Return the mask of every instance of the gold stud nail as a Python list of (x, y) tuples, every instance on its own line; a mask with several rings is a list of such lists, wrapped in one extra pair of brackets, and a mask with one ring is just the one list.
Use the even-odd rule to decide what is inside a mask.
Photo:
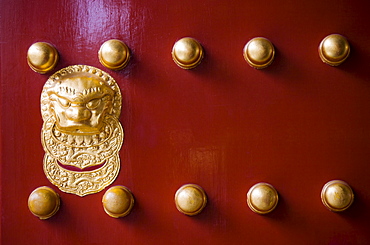
[(341, 35), (337, 34), (332, 34), (330, 35), (329, 35), (323, 39), (319, 46), (319, 55), (321, 59), (323, 62), (332, 66), (337, 66), (343, 63), (348, 57), (350, 53), (350, 47), (349, 43), (345, 37)]
[(175, 63), (180, 67), (184, 69), (190, 69), (194, 68), (200, 64), (204, 56), (204, 53), (203, 48), (199, 42), (193, 38), (189, 37), (185, 37), (177, 41), (174, 45), (172, 51), (172, 57)]
[(44, 42), (39, 42), (32, 44), (29, 48), (27, 54), (27, 60), (28, 64), (32, 70), (41, 74), (44, 74), (52, 70), (56, 65), (59, 59), (59, 56), (57, 51), (51, 44)]
[(244, 58), (251, 67), (258, 69), (262, 69), (267, 67), (273, 62), (275, 54), (275, 50), (273, 45), (268, 39), (261, 37), (256, 37), (251, 40), (244, 46), (243, 53)]
[(58, 194), (52, 189), (48, 187), (44, 186), (37, 188), (30, 194), (28, 201), (28, 206), (31, 213), (41, 219), (47, 219), (51, 217), (59, 210), (60, 204), (60, 199)]
[(98, 53), (99, 60), (102, 65), (112, 70), (118, 70), (122, 69), (127, 66), (128, 63), (130, 59), (130, 52), (128, 47), (126, 44), (119, 40), (113, 39), (107, 41), (102, 44)]
[(175, 195), (175, 203), (178, 210), (180, 212), (189, 216), (193, 216), (198, 214), (203, 210), (207, 203), (207, 197), (205, 192), (200, 186), (193, 184), (188, 184), (184, 185), (178, 189)]
[(354, 198), (354, 196), (353, 192), (351, 188), (346, 182), (339, 180), (332, 180), (325, 184), (323, 188), (322, 187), (321, 198), (322, 202), (324, 205), (326, 207), (330, 210), (334, 212), (340, 212), (345, 210), (349, 208), (353, 202)]
[(123, 186), (114, 186), (107, 190), (103, 196), (102, 201), (105, 212), (110, 216), (114, 218), (118, 218), (123, 217), (129, 214), (131, 211), (134, 205), (134, 198), (130, 190), (127, 188)]
[(262, 183), (264, 182), (256, 184), (250, 188), (247, 194), (247, 203), (250, 209), (254, 212), (260, 214), (266, 214), (271, 212), (274, 210), (278, 203), (278, 194), (274, 187), (267, 183)]

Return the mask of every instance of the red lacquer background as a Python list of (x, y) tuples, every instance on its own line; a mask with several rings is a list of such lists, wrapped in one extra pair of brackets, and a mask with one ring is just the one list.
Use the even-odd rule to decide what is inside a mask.
[[(370, 61), (369, 2), (364, 1), (276, 1), (193, 1), (87, 1), (46, 1), (0, 0), (1, 158), (1, 244), (369, 244), (370, 172)], [(83, 198), (61, 192), (47, 180), (42, 168), (43, 154), (40, 136), (42, 121), (40, 111), (40, 92), (50, 73), (45, 75), (36, 74), (27, 66), (26, 55), (29, 45), (38, 41), (50, 42), (58, 49), (61, 58), (55, 70), (74, 64), (91, 65), (108, 72), (119, 84), (124, 99), (120, 121), (126, 131), (121, 153), (121, 171), (113, 185), (125, 185), (134, 193), (136, 204), (130, 215), (118, 220), (105, 215), (101, 202), (104, 191)], [(325, 182), (339, 178), (350, 184), (355, 193), (355, 203), (344, 213), (332, 213), (321, 204), (320, 193)], [(60, 194), (62, 202), (59, 212), (52, 218), (42, 221), (32, 215), (27, 208), (28, 195), (36, 188), (44, 185), (52, 187)], [(186, 182), (201, 185), (208, 195), (208, 205), (201, 214), (191, 217), (180, 214), (174, 205), (174, 193)], [(188, 35), (198, 40), (205, 48), (205, 57), (201, 65), (192, 70), (182, 70), (172, 61), (171, 50), (175, 41)], [(351, 56), (340, 67), (330, 67), (320, 60), (317, 49), (322, 39), (333, 32), (347, 37), (351, 45)], [(242, 55), (243, 46), (251, 39), (260, 36), (267, 38), (276, 46), (276, 57), (272, 65), (264, 70), (256, 70), (248, 66)], [(279, 204), (273, 212), (264, 216), (253, 213), (246, 204), (246, 194), (249, 188), (259, 182), (268, 182), (276, 188), (280, 196)], [(129, 64), (123, 71), (110, 71), (99, 63), (97, 54), (102, 42), (113, 38), (123, 40), (133, 53)]]

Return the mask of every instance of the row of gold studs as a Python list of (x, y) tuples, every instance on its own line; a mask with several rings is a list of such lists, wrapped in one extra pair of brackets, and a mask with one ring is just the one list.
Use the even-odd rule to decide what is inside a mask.
[[(336, 212), (340, 212), (345, 210), (350, 207), (354, 199), (354, 195), (350, 186), (345, 182), (341, 180), (333, 180), (326, 183), (322, 189), (321, 194), (321, 199), (324, 206), (330, 210)], [(192, 216), (199, 214), (205, 207), (207, 203), (207, 196), (205, 192), (200, 186), (193, 184), (187, 184), (180, 187), (175, 194), (175, 202), (177, 210), (185, 215)], [(134, 205), (134, 198), (132, 193), (126, 186), (114, 186), (107, 190), (103, 196), (102, 201), (105, 212), (110, 216), (115, 218), (124, 217), (130, 213)], [(28, 207), (32, 214), (42, 219), (47, 219), (53, 216), (59, 210), (60, 202), (59, 195), (51, 188), (45, 186), (35, 189), (30, 195), (28, 201)], [(267, 183), (262, 182), (256, 184), (250, 188), (247, 194), (247, 204), (252, 211), (259, 214), (267, 214), (274, 210), (278, 203), (279, 198), (278, 193), (274, 187)]]
[[(204, 56), (204, 51), (202, 46), (196, 39), (189, 37), (184, 37), (175, 43), (172, 50), (172, 57), (175, 63), (180, 67), (184, 69), (190, 69), (194, 68), (200, 64)], [(275, 54), (275, 49), (273, 44), (267, 39), (263, 37), (257, 37), (252, 39), (244, 46), (243, 53), (244, 58), (249, 65), (257, 69), (262, 69), (267, 67), (273, 62)], [(346, 60), (350, 52), (350, 46), (347, 40), (344, 36), (337, 34), (331, 34), (323, 39), (319, 46), (319, 56), (323, 62), (332, 66), (338, 66)], [(27, 60), (30, 68), (36, 72), (43, 74), (52, 70), (57, 64), (59, 57), (57, 50), (51, 44), (43, 42), (38, 42), (31, 45), (27, 54)], [(111, 39), (102, 44), (98, 53), (100, 63), (106, 67), (113, 70), (120, 70), (127, 66), (130, 59), (130, 52), (128, 46), (122, 41), (115, 39)]]

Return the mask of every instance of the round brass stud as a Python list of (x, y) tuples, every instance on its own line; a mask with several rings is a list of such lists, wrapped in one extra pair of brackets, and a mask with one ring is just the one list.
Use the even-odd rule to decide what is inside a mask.
[(177, 209), (182, 213), (191, 216), (197, 215), (198, 214), (203, 210), (207, 203), (207, 198), (206, 194), (203, 189), (199, 186), (194, 184), (187, 184), (185, 185), (184, 185), (178, 189), (175, 195), (175, 201)]
[(110, 216), (114, 218), (118, 218), (123, 217), (129, 214), (131, 211), (134, 205), (134, 198), (130, 190), (127, 188), (123, 186), (114, 186), (107, 190), (103, 196), (102, 201), (105, 212)]
[(174, 45), (172, 51), (172, 57), (175, 63), (180, 67), (184, 69), (190, 69), (194, 68), (200, 64), (204, 56), (204, 53), (203, 48), (200, 43), (196, 40), (190, 37), (186, 37), (177, 41)]
[(267, 183), (260, 183), (256, 184), (250, 188), (247, 194), (247, 203), (250, 209), (254, 212), (260, 214), (265, 214), (269, 213), (274, 210), (278, 203), (278, 194), (274, 187), (271, 185)]
[(57, 51), (51, 44), (44, 42), (39, 42), (32, 44), (29, 48), (27, 54), (27, 60), (28, 64), (32, 70), (41, 74), (44, 74), (52, 70), (56, 65), (59, 59), (59, 56)]
[(337, 66), (344, 62), (346, 60), (350, 53), (350, 47), (349, 43), (345, 37), (341, 35), (337, 34), (331, 34), (323, 39), (319, 46), (319, 55), (321, 59), (323, 62), (332, 66)]
[(268, 39), (261, 37), (256, 37), (251, 40), (244, 46), (243, 53), (244, 58), (251, 67), (258, 69), (262, 69), (267, 67), (273, 62), (275, 54), (275, 50), (273, 45)]
[(126, 44), (119, 40), (113, 39), (107, 41), (102, 44), (98, 53), (99, 60), (102, 65), (112, 70), (118, 70), (122, 69), (127, 66), (128, 63), (130, 59), (130, 52), (128, 47)]
[(40, 218), (41, 219), (47, 219), (51, 217), (59, 210), (60, 204), (60, 199), (58, 194), (52, 189), (48, 187), (44, 186), (37, 188), (30, 194), (28, 201), (28, 207), (32, 214)]
[(339, 180), (332, 180), (325, 184), (323, 188), (322, 187), (321, 198), (322, 202), (330, 211), (337, 212), (343, 211), (350, 207), (354, 200), (354, 194), (351, 188), (346, 182)]

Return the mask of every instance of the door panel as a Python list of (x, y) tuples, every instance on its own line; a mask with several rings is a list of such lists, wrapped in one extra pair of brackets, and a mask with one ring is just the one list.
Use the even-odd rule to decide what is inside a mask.
[[(1, 244), (300, 244), (370, 244), (368, 226), (370, 202), (369, 176), (370, 148), (370, 79), (368, 74), (370, 54), (369, 5), (368, 1), (232, 1), (157, 1), (153, 2), (127, 1), (44, 1), (2, 0), (0, 9), (1, 85)], [(40, 96), (43, 85), (51, 74), (64, 67), (77, 64), (91, 65), (109, 73), (119, 85), (123, 100), (120, 121), (126, 134), (120, 154), (121, 170), (113, 185), (123, 185), (129, 188), (135, 197), (135, 206), (128, 216), (117, 220), (104, 213), (101, 201), (105, 191), (83, 197), (61, 192), (46, 179), (42, 166), (44, 152), (40, 140), (42, 121), (40, 110)], [(60, 211), (48, 220), (39, 220), (28, 211), (27, 200), (31, 192), (39, 186), (49, 186), (59, 193), (62, 202)], [(327, 210), (321, 202), (320, 193), (325, 183), (334, 179), (344, 180), (354, 189), (355, 201), (348, 210), (338, 213)], [(187, 182), (202, 186), (208, 197), (207, 205), (201, 214), (191, 217), (178, 213), (174, 201), (176, 190)], [(54, 45), (60, 54), (60, 59), (54, 71), (44, 75), (33, 72), (27, 65), (26, 56), (29, 45), (42, 40)], [(199, 66), (191, 70), (180, 69), (171, 59), (171, 50), (176, 40), (186, 36), (194, 37), (204, 47), (205, 57)], [(323, 37), (337, 32), (348, 38), (352, 53), (342, 65), (333, 68), (319, 59), (318, 47)], [(271, 183), (279, 193), (279, 203), (274, 211), (264, 216), (253, 213), (246, 203), (246, 195), (250, 187), (259, 182)], [(243, 58), (242, 49), (250, 39), (260, 36), (267, 38), (275, 45), (276, 58), (269, 67), (259, 70), (250, 67)], [(129, 65), (121, 71), (110, 71), (99, 63), (98, 49), (108, 39), (120, 39), (129, 46), (132, 56)]]

